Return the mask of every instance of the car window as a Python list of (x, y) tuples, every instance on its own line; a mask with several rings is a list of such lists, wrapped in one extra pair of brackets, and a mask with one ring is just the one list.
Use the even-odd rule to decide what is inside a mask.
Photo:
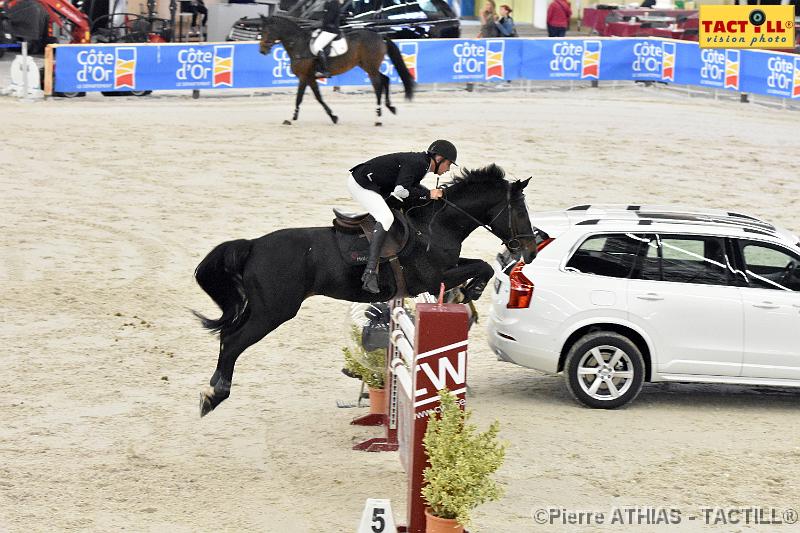
[(418, 4), (421, 9), (422, 10), (428, 13), (436, 13), (440, 10), (436, 4), (433, 0), (419, 0), (416, 2), (410, 2), (413, 4)]
[(634, 277), (639, 279), (714, 285), (729, 285), (732, 278), (729, 268), (724, 239), (710, 236), (674, 235), (660, 235), (648, 243), (639, 267)]
[(625, 233), (623, 234), (601, 234), (588, 237), (578, 248), (566, 264), (567, 269), (578, 272), (620, 278), (628, 278), (635, 264), (637, 255), (646, 240), (641, 236)]
[(744, 260), (748, 286), (758, 288), (781, 290), (800, 291), (800, 258), (793, 253), (778, 246), (752, 241), (746, 241), (741, 244), (742, 256)]
[(349, 16), (362, 16), (374, 13), (381, 5), (373, 0), (353, 0), (347, 7), (346, 9)]

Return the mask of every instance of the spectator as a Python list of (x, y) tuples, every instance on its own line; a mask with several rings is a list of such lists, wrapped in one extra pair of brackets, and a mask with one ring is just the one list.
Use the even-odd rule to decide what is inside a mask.
[(501, 37), (516, 37), (518, 36), (513, 19), (511, 16), (513, 10), (509, 5), (504, 4), (500, 6), (500, 19), (495, 22), (497, 28)]
[(496, 5), (495, 0), (487, 0), (480, 14), (481, 24), (481, 29), (478, 38), (491, 38), (501, 36), (496, 24), (498, 17), (496, 11)]
[(204, 0), (191, 0), (192, 11), (192, 15), (191, 24), (192, 28), (197, 28), (197, 22), (198, 14), (202, 14), (203, 16), (201, 23), (201, 26), (204, 27), (207, 25), (208, 11), (204, 3)]
[(569, 26), (572, 11), (568, 0), (553, 0), (548, 8), (546, 21), (549, 37), (564, 37)]
[(640, 6), (642, 8), (652, 8), (656, 5), (656, 0), (643, 0), (643, 1)]

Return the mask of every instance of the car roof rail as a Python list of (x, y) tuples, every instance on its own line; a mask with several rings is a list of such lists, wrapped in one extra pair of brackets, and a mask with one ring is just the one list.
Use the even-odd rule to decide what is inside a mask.
[(772, 225), (766, 222), (750, 217), (747, 218), (715, 215), (701, 213), (663, 212), (651, 212), (637, 211), (637, 215), (643, 219), (666, 221), (670, 222), (674, 221), (688, 223), (712, 223), (754, 228), (769, 232), (775, 232), (776, 228)]
[(612, 218), (619, 218), (624, 219), (635, 215), (641, 219), (648, 219), (689, 223), (716, 223), (740, 226), (744, 227), (749, 226), (772, 232), (776, 231), (775, 226), (763, 220), (753, 216), (737, 212), (722, 210), (706, 209), (672, 205), (613, 204), (583, 204), (567, 208), (567, 211), (575, 212), (579, 211), (594, 218), (598, 215), (597, 211), (603, 211)]

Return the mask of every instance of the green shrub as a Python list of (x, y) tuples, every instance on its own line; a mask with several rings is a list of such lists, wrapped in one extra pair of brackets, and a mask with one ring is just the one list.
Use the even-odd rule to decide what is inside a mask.
[(499, 422), (495, 421), (486, 432), (478, 433), (476, 426), (468, 423), (472, 413), (460, 410), (456, 398), (446, 390), (439, 391), (441, 406), (441, 416), (430, 416), (423, 442), (429, 457), (430, 465), (423, 473), (426, 484), (421, 491), (433, 515), (442, 518), (455, 519), (464, 526), (468, 525), (471, 511), (480, 504), (499, 499), (502, 495), (502, 490), (490, 476), (503, 464), (506, 445), (498, 441)]
[(345, 359), (345, 367), (370, 387), (380, 389), (384, 388), (385, 382), (386, 358), (386, 349), (379, 349), (368, 352), (364, 349), (361, 340), (361, 330), (356, 326), (352, 326), (351, 331), (352, 347), (342, 347)]

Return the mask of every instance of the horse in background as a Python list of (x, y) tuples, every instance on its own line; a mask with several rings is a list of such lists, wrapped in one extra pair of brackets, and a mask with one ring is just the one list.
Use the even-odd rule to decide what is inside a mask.
[[(379, 71), (384, 58), (387, 53), (403, 83), (406, 100), (412, 100), (414, 90), (414, 79), (403, 61), (401, 51), (392, 40), (369, 30), (360, 29), (347, 32), (344, 37), (347, 41), (347, 51), (341, 55), (329, 57), (331, 75), (342, 74), (357, 66), (361, 67), (370, 78), (377, 100), (376, 112), (377, 116), (376, 126), (382, 125), (380, 119), (382, 115), (381, 100), (385, 94), (385, 105), (392, 114), (396, 114), (396, 108), (390, 104), (390, 78)], [(291, 121), (296, 121), (306, 88), (310, 86), (317, 100), (322, 106), (335, 125), (339, 119), (322, 99), (315, 74), (317, 57), (311, 53), (309, 45), (311, 33), (289, 17), (277, 15), (262, 18), (260, 49), (261, 54), (268, 54), (276, 43), (281, 43), (290, 58), (292, 71), (297, 77), (299, 82), (294, 113)], [(287, 119), (284, 124), (292, 124)]]

